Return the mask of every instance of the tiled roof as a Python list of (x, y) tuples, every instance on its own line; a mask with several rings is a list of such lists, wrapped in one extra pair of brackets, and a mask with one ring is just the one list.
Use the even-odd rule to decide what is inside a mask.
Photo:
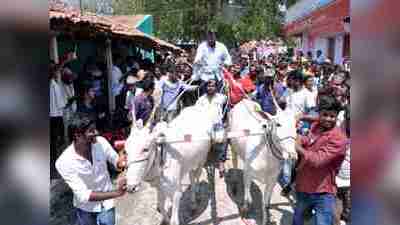
[(62, 20), (72, 24), (78, 25), (83, 23), (87, 23), (94, 27), (97, 32), (107, 32), (113, 35), (122, 37), (128, 39), (132, 39), (136, 41), (140, 41), (146, 43), (147, 47), (154, 48), (158, 47), (176, 51), (184, 51), (176, 46), (160, 39), (150, 36), (136, 29), (131, 22), (137, 21), (140, 16), (132, 16), (132, 18), (128, 18), (131, 16), (100, 16), (93, 13), (85, 12), (82, 16), (80, 11), (71, 7), (66, 6), (65, 4), (61, 2), (56, 0), (49, 1), (49, 20)]

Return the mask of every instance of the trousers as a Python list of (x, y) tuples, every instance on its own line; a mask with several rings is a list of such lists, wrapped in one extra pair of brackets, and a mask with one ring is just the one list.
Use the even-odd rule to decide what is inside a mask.
[(87, 212), (81, 209), (77, 208), (76, 207), (77, 224), (82, 225), (115, 225), (115, 208), (112, 208), (108, 210), (106, 210), (102, 212)]
[(335, 206), (336, 200), (334, 195), (329, 193), (311, 193), (296, 192), (296, 201), (297, 199), (293, 220), (293, 225), (304, 225), (304, 212), (309, 209), (313, 210), (316, 213), (313, 216), (313, 225), (332, 225), (334, 220)]

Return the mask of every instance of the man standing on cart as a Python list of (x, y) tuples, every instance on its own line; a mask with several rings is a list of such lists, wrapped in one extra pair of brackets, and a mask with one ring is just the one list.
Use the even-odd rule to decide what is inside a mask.
[(215, 31), (207, 31), (207, 40), (199, 45), (196, 54), (194, 61), (194, 66), (193, 71), (192, 80), (196, 81), (200, 80), (200, 96), (207, 92), (207, 81), (211, 79), (217, 79), (217, 88), (218, 92), (221, 92), (223, 85), (222, 66), (228, 66), (232, 64), (231, 57), (226, 47), (223, 43), (216, 41), (216, 35)]

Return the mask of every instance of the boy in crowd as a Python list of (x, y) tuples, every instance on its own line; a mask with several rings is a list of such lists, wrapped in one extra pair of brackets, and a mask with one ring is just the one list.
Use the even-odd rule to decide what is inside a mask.
[(331, 97), (319, 105), (319, 120), (312, 124), (309, 134), (306, 136), (299, 136), (296, 145), (296, 150), (300, 158), (297, 168), (297, 172), (295, 180), (296, 186), (296, 193), (297, 201), (294, 216), (293, 225), (303, 225), (304, 220), (303, 215), (305, 210), (310, 208), (315, 211), (315, 225), (329, 225), (333, 224), (335, 207), (335, 196), (337, 192), (337, 187), (335, 181), (338, 170), (344, 159), (345, 153), (346, 138), (340, 128), (336, 127), (336, 122), (338, 113), (341, 109), (340, 103), (335, 98)]

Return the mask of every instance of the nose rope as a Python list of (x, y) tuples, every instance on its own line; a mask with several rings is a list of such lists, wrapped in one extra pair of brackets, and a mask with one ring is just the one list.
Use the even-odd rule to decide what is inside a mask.
[(270, 150), (274, 157), (279, 160), (284, 160), (284, 157), (282, 156), (283, 148), (280, 143), (281, 140), (277, 138), (276, 133), (276, 123), (272, 122), (271, 122), (268, 130), (266, 125), (263, 126), (263, 127), (265, 131), (264, 135), (266, 143), (265, 144), (267, 148), (268, 146)]

